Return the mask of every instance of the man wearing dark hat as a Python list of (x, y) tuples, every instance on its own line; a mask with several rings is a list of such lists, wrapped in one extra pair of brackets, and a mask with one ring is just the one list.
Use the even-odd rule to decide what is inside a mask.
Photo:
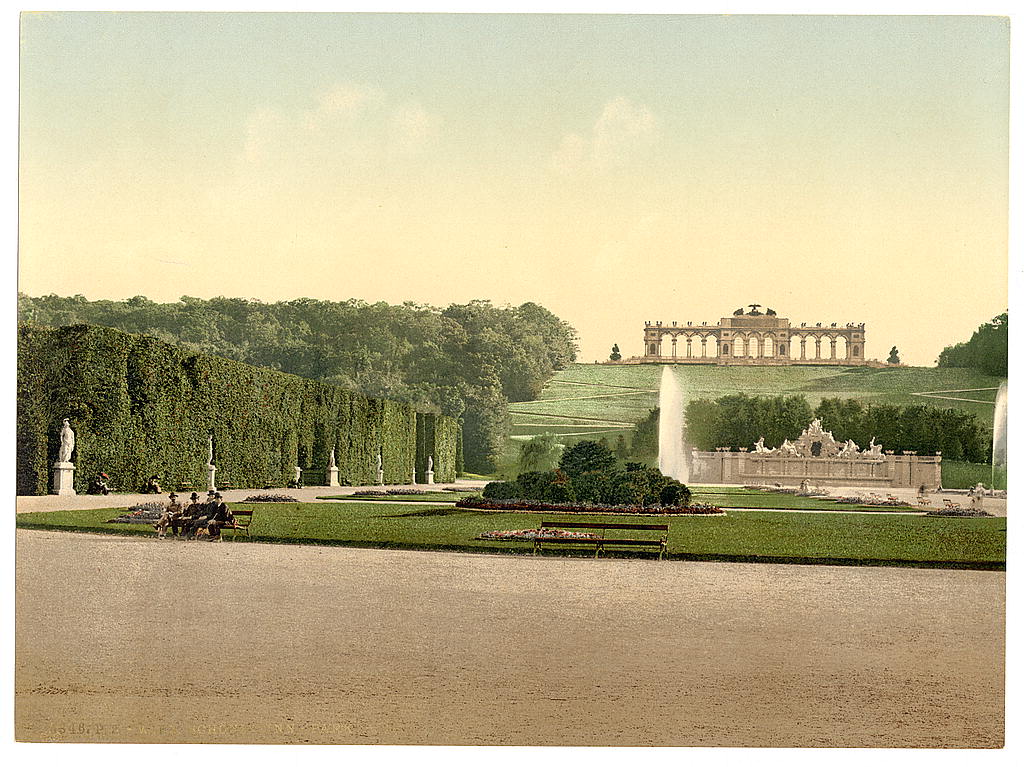
[(194, 537), (199, 529), (206, 527), (208, 522), (212, 517), (216, 507), (215, 491), (209, 489), (206, 501), (200, 504), (197, 499), (195, 504), (196, 509), (192, 519), (189, 523), (187, 529), (187, 537)]
[(187, 533), (190, 523), (202, 513), (203, 506), (199, 501), (199, 497), (196, 492), (192, 492), (190, 498), (190, 502), (177, 518), (172, 518), (170, 523), (175, 536), (179, 536), (179, 526), (181, 530), (181, 534)]
[(177, 524), (176, 520), (180, 517), (182, 509), (180, 504), (177, 503), (177, 495), (172, 492), (169, 495), (169, 501), (162, 515), (154, 526), (157, 532), (159, 538), (165, 538), (167, 527), (172, 524), (174, 525), (175, 534), (177, 534), (176, 528)]
[(234, 518), (232, 513), (224, 502), (220, 493), (215, 493), (215, 500), (216, 504), (212, 516), (207, 524), (210, 540), (221, 540), (220, 533), (221, 529), (225, 527), (230, 527), (234, 525)]

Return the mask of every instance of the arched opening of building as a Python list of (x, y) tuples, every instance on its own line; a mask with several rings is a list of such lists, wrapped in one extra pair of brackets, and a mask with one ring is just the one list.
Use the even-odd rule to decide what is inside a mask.
[(662, 361), (669, 360), (684, 364), (714, 361), (723, 365), (736, 364), (772, 365), (783, 364), (815, 364), (821, 361), (859, 365), (874, 364), (864, 359), (865, 331), (863, 323), (792, 323), (777, 312), (762, 305), (751, 304), (728, 314), (715, 323), (703, 322), (649, 321), (644, 324), (644, 357), (630, 359), (626, 362)]

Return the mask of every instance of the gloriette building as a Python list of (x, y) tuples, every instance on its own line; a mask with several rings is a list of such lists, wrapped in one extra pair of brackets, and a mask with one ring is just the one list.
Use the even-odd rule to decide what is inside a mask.
[(715, 325), (673, 322), (669, 325), (647, 321), (644, 330), (644, 356), (632, 359), (628, 362), (678, 363), (733, 365), (864, 365), (871, 364), (865, 358), (865, 325), (852, 323), (843, 325), (818, 323), (812, 326), (802, 322), (799, 327), (792, 326), (789, 319), (779, 316), (771, 307), (761, 313), (759, 304), (751, 304), (749, 311), (739, 308), (729, 317), (724, 317)]

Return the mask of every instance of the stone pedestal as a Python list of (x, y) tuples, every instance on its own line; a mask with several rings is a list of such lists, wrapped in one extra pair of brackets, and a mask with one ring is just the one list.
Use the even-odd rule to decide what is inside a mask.
[(215, 474), (217, 470), (215, 465), (208, 464), (207, 468), (208, 480), (207, 484), (208, 486), (208, 490), (216, 492)]
[(72, 496), (77, 494), (74, 488), (74, 477), (75, 465), (70, 462), (62, 462), (58, 461), (53, 464), (53, 485), (52, 494), (64, 496)]
[(384, 484), (384, 474), (383, 469), (378, 469), (376, 482), (379, 486)]
[(337, 466), (333, 466), (327, 468), (327, 484), (331, 487), (336, 487), (340, 486), (338, 477), (339, 475), (339, 470)]
[(426, 484), (430, 485), (434, 484), (434, 471), (426, 471), (425, 474), (426, 480)]

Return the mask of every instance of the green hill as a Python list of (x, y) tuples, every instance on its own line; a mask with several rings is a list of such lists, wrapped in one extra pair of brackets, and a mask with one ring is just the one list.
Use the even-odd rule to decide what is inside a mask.
[[(917, 367), (883, 368), (816, 366), (772, 367), (731, 367), (679, 365), (675, 368), (687, 400), (742, 392), (749, 395), (801, 394), (815, 407), (823, 397), (840, 397), (902, 405), (916, 404), (962, 408), (991, 424), (996, 389), (1003, 379), (962, 368), (925, 368)], [(614, 436), (625, 431), (657, 405), (662, 365), (608, 365), (574, 364), (557, 373), (543, 390), (538, 400), (511, 404), (510, 409), (513, 418), (512, 439), (521, 440), (545, 431), (564, 436)], [(923, 393), (981, 389), (983, 390), (919, 396)]]

